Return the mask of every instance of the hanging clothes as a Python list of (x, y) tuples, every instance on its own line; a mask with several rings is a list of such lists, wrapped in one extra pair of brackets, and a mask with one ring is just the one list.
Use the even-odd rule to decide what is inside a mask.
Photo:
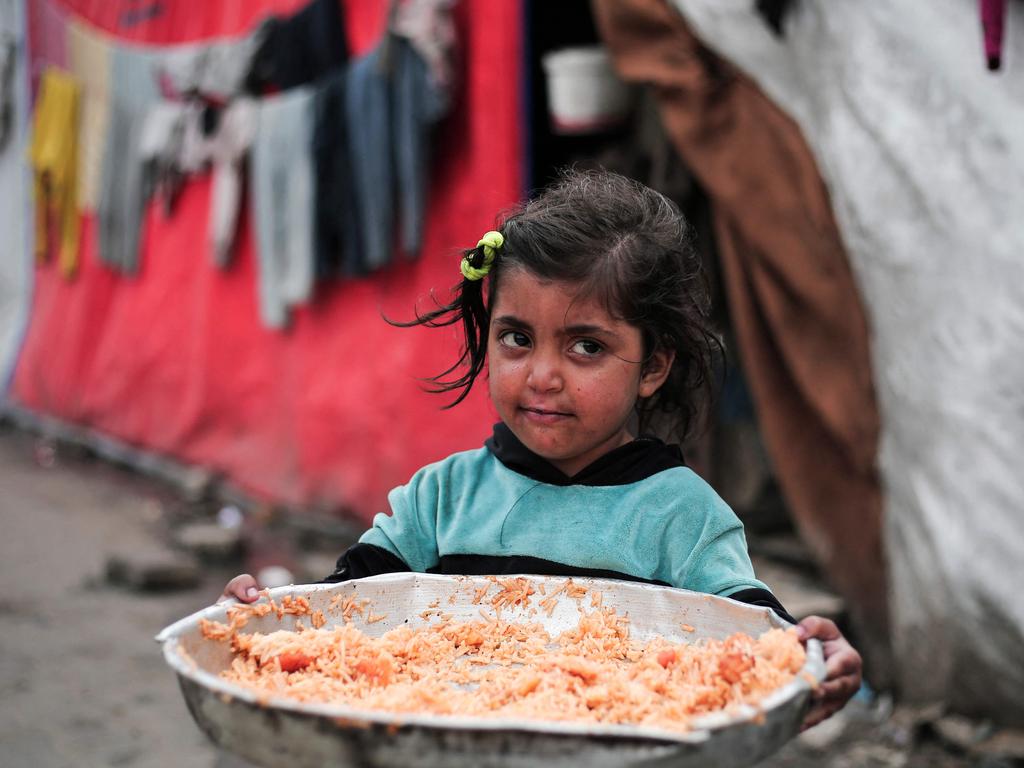
[(220, 267), (226, 267), (230, 263), (237, 234), (242, 195), (244, 161), (256, 136), (258, 108), (255, 100), (243, 97), (232, 101), (221, 114), (215, 131), (210, 138), (208, 145), (213, 172), (208, 230), (212, 256), (215, 264)]
[(258, 43), (247, 78), (246, 87), (251, 93), (259, 94), (269, 87), (276, 87), (283, 90), (312, 83), (319, 78), (345, 66), (348, 56), (345, 28), (339, 0), (314, 0), (293, 16), (285, 18), (273, 17), (266, 20), (257, 31)]
[(317, 277), (323, 279), (338, 277), (355, 277), (364, 274), (360, 259), (361, 246), (351, 187), (352, 177), (349, 159), (349, 143), (346, 127), (345, 89), (346, 75), (343, 70), (328, 75), (318, 83), (315, 97), (313, 147), (316, 194), (315, 260)]
[(9, 29), (6, 17), (0, 17), (0, 152), (4, 149), (8, 138), (13, 132), (14, 88), (14, 73), (17, 49), (17, 39), (12, 22)]
[[(160, 157), (157, 185), (168, 206), (173, 205), (174, 194), (182, 180), (172, 177), (175, 170), (194, 171), (210, 154), (202, 146), (206, 139), (198, 139), (198, 148), (184, 132), (164, 138), (158, 126), (150, 125), (146, 131), (147, 116), (165, 95), (180, 98), (202, 93), (224, 100), (238, 92), (250, 65), (257, 40), (250, 36), (241, 39), (177, 47), (165, 51), (143, 50), (122, 46), (116, 47), (110, 58), (110, 110), (104, 156), (98, 219), (99, 255), (106, 264), (127, 274), (134, 274), (138, 268), (140, 235), (147, 198), (146, 184), (155, 182), (145, 172), (153, 158)], [(179, 131), (196, 123), (170, 121)], [(143, 135), (148, 143), (143, 147)]]
[(143, 120), (138, 146), (139, 152), (138, 161), (141, 165), (142, 179), (141, 188), (144, 201), (157, 200), (163, 204), (165, 215), (170, 215), (184, 178), (182, 159), (186, 127), (186, 116), (189, 111), (198, 112), (199, 106), (192, 103), (173, 101), (160, 101), (148, 109)]
[(313, 237), (315, 213), (312, 153), (314, 105), (314, 93), (311, 88), (303, 87), (265, 98), (260, 102), (251, 160), (251, 206), (255, 224), (259, 267), (259, 303), (261, 319), (270, 328), (283, 328), (288, 324), (290, 308), (307, 301), (312, 293), (314, 273)]
[(157, 78), (165, 58), (160, 52), (117, 46), (110, 55), (110, 107), (106, 140), (103, 152), (101, 189), (97, 213), (98, 252), (100, 260), (112, 268), (127, 274), (135, 274), (138, 268), (140, 235), (145, 207), (143, 165), (136, 160), (141, 156), (140, 145), (147, 113), (160, 99)]
[(243, 163), (256, 131), (257, 108), (254, 100), (242, 96), (221, 109), (195, 98), (184, 102), (162, 101), (150, 107), (143, 122), (138, 161), (142, 168), (142, 194), (146, 201), (155, 199), (162, 203), (165, 215), (172, 215), (177, 197), (188, 176), (212, 170), (208, 239), (212, 261), (221, 268), (229, 264), (238, 224), (241, 199)]
[(430, 128), (443, 116), (448, 104), (447, 93), (431, 78), (425, 61), (406, 39), (388, 34), (378, 47), (349, 66), (346, 87), (347, 125), (353, 184), (353, 202), (356, 210), (361, 244), (361, 267), (369, 271), (379, 269), (391, 261), (395, 208), (399, 211), (400, 248), (408, 255), (418, 254), (422, 239), (422, 222), (425, 211), (429, 137)]
[(383, 72), (382, 55), (384, 49), (382, 45), (365, 56), (354, 61), (348, 71), (346, 87), (346, 122), (349, 141), (349, 154), (352, 173), (353, 205), (356, 215), (360, 243), (359, 268), (365, 272), (377, 269), (390, 262), (393, 207), (392, 191), (394, 172), (390, 141), (391, 105), (387, 75)]
[(68, 22), (67, 51), (70, 70), (82, 87), (82, 109), (79, 136), (78, 202), (81, 209), (93, 211), (98, 205), (102, 175), (103, 148), (109, 120), (110, 102), (110, 92), (109, 88), (111, 47), (103, 37), (94, 32), (92, 28), (71, 18)]
[(21, 30), (17, 20), (16, 0), (0, 0), (0, 152), (4, 151), (8, 139), (15, 131), (14, 121), (15, 87), (14, 75), (21, 34)]
[(392, 95), (394, 108), (393, 139), (400, 220), (400, 242), (402, 250), (409, 256), (418, 255), (422, 243), (430, 165), (430, 137), (432, 128), (449, 109), (449, 93), (439, 82), (432, 78), (427, 63), (411, 43), (399, 38), (396, 53), (397, 67), (392, 84)]
[(453, 89), (454, 69), (453, 60), (457, 35), (452, 12), (455, 0), (409, 0), (397, 3), (391, 28), (395, 34), (408, 40), (427, 64), (431, 77), (440, 89), (449, 92)]
[(181, 111), (178, 142), (170, 150), (169, 162), (174, 171), (167, 174), (179, 184), (188, 175), (212, 169), (211, 200), (208, 227), (208, 239), (212, 259), (217, 266), (226, 267), (230, 260), (236, 233), (241, 197), (243, 164), (255, 134), (257, 109), (252, 99), (240, 97), (262, 38), (255, 32), (241, 38), (178, 48), (169, 55), (163, 72), (165, 95), (183, 99), (192, 106)]
[(47, 69), (42, 75), (28, 155), (34, 176), (34, 189), (36, 229), (35, 246), (37, 261), (41, 263), (46, 260), (50, 250), (49, 235), (49, 219), (52, 214), (59, 220), (59, 264), (61, 272), (66, 278), (71, 278), (76, 270), (78, 261), (80, 220), (77, 202), (77, 137), (80, 102), (80, 88), (69, 74), (56, 69)]
[(176, 46), (168, 52), (160, 72), (165, 98), (184, 98), (190, 94), (198, 94), (214, 102), (225, 103), (244, 90), (246, 77), (251, 69), (255, 54), (260, 42), (257, 32), (253, 30), (251, 34), (238, 38), (205, 43)]

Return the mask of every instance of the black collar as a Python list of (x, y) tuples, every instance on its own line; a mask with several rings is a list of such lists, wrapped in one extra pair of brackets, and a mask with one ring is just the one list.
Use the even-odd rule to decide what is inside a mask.
[(682, 454), (678, 446), (668, 445), (654, 437), (640, 437), (605, 454), (571, 477), (565, 474), (546, 460), (526, 447), (503, 422), (494, 425), (492, 436), (485, 441), (485, 445), (498, 460), (510, 470), (546, 484), (561, 486), (577, 485), (596, 486), (610, 486), (634, 483), (667, 469), (685, 466)]

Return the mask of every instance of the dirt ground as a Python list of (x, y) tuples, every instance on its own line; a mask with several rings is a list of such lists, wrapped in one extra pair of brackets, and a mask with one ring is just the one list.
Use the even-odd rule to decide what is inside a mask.
[[(227, 577), (237, 567), (230, 564), (205, 570), (200, 585), (179, 591), (148, 594), (110, 585), (105, 577), (107, 558), (116, 553), (149, 551), (163, 545), (165, 509), (182, 501), (168, 486), (72, 449), (41, 442), (37, 437), (0, 423), (0, 580), (6, 587), (0, 600), (0, 764), (12, 768), (82, 768), (88, 766), (243, 768), (246, 764), (211, 745), (190, 719), (173, 674), (164, 664), (153, 636), (164, 626), (214, 601)], [(1015, 764), (1008, 759), (967, 753), (929, 735), (916, 723), (901, 719), (883, 696), (854, 702), (841, 716), (809, 732), (763, 764), (761, 768), (825, 766), (830, 768), (956, 766), (999, 768)]]

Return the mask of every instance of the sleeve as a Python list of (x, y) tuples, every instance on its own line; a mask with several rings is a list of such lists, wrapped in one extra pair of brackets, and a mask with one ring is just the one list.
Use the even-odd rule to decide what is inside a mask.
[(412, 571), (424, 572), (439, 562), (436, 528), (440, 486), (439, 481), (440, 471), (435, 464), (418, 471), (407, 485), (392, 490), (388, 497), (391, 514), (380, 513), (375, 516), (372, 527), (360, 537), (359, 543), (373, 545), (394, 555)]
[(668, 556), (671, 562), (670, 572), (672, 585), (686, 589), (726, 597), (745, 589), (768, 590), (766, 585), (755, 578), (754, 571), (749, 555), (742, 522), (724, 500), (705, 482), (695, 477), (689, 477), (673, 516), (672, 525), (667, 537)]
[(729, 511), (735, 522), (703, 539), (687, 561), (686, 588), (711, 594), (728, 597), (742, 589), (767, 589), (766, 585), (755, 578), (753, 566), (749, 556), (742, 525)]
[(755, 578), (753, 566), (750, 559), (742, 524), (729, 509), (729, 516), (734, 521), (695, 552), (690, 564), (690, 583), (695, 584), (687, 588), (736, 600), (747, 604), (771, 608), (780, 618), (791, 623), (797, 623), (764, 583)]
[(410, 570), (409, 566), (400, 558), (389, 551), (371, 544), (357, 543), (348, 549), (338, 560), (334, 572), (319, 583), (334, 583), (387, 573), (406, 572)]

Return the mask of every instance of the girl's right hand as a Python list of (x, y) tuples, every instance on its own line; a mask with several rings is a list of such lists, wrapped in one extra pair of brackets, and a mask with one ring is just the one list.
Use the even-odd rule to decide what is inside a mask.
[(253, 603), (259, 598), (259, 588), (256, 580), (251, 574), (241, 574), (231, 579), (225, 587), (222, 594), (217, 602), (223, 602), (231, 599), (235, 599), (243, 603)]

